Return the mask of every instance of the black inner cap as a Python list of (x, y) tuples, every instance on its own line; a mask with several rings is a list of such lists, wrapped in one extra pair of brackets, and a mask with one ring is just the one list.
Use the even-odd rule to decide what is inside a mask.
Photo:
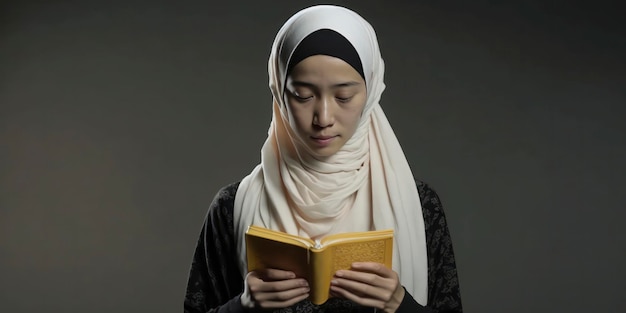
[(352, 44), (343, 36), (334, 30), (326, 29), (320, 29), (310, 34), (304, 38), (296, 48), (291, 57), (287, 69), (287, 76), (297, 64), (308, 57), (315, 55), (326, 55), (339, 58), (352, 66), (361, 76), (365, 80), (362, 63), (356, 50)]

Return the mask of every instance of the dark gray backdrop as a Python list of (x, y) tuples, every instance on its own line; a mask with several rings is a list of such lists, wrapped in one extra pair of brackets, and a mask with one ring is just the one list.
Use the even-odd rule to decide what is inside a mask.
[[(277, 1), (233, 1), (217, 6), (206, 1), (3, 1), (0, 13), (0, 312), (180, 312), (190, 261), (205, 210), (218, 188), (247, 174), (259, 160), (259, 151), (265, 136), (271, 113), (266, 66), (270, 46), (277, 29), (294, 12), (315, 2)], [(456, 251), (464, 304), (467, 312), (626, 312), (625, 289), (626, 235), (624, 222), (626, 139), (625, 36), (616, 6), (596, 1), (580, 4), (517, 0), (488, 5), (486, 1), (414, 1), (406, 3), (339, 1), (361, 13), (377, 30), (387, 69), (383, 106), (405, 150), (415, 175), (433, 185), (444, 201)]]

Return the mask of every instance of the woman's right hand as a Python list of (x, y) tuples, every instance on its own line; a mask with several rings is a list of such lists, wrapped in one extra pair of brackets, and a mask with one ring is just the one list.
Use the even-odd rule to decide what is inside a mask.
[(247, 307), (252, 307), (264, 309), (276, 309), (289, 307), (309, 297), (309, 289), (308, 282), (302, 278), (297, 278), (293, 272), (274, 269), (266, 269), (248, 273), (245, 280), (245, 289), (242, 298), (242, 303)]

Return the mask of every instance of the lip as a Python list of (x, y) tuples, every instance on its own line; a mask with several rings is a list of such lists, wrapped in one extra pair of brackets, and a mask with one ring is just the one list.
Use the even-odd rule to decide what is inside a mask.
[(311, 136), (312, 140), (319, 146), (320, 146), (324, 147), (329, 145), (337, 136)]

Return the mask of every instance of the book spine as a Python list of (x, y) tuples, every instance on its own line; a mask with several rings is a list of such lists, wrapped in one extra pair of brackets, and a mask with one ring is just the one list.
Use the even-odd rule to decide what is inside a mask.
[(309, 269), (310, 277), (309, 283), (311, 291), (310, 294), (310, 301), (315, 304), (318, 305), (325, 303), (329, 299), (330, 282), (334, 274), (331, 267), (332, 255), (332, 249), (327, 248), (320, 251), (310, 251), (310, 271)]

